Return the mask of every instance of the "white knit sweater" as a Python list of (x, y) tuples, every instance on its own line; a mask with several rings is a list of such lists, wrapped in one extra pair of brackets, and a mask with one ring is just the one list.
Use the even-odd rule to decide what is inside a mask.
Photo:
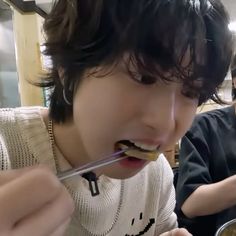
[[(100, 193), (98, 196), (92, 197), (88, 186), (88, 181), (80, 176), (74, 177), (64, 182), (72, 195), (76, 205), (76, 210), (71, 223), (65, 235), (70, 236), (108, 235), (111, 236), (156, 236), (177, 226), (176, 217), (173, 211), (175, 203), (175, 196), (172, 182), (173, 178), (172, 170), (162, 154), (157, 161), (151, 163), (135, 176), (126, 180), (117, 180), (109, 178), (105, 176), (100, 176), (98, 182)], [(38, 163), (48, 165), (56, 174), (56, 169), (52, 151), (47, 130), (39, 111), (42, 108), (36, 107), (23, 107), (12, 109), (0, 109), (0, 164), (2, 170), (19, 168), (34, 165)], [(67, 161), (61, 157), (59, 166), (63, 169), (68, 169), (69, 165)]]

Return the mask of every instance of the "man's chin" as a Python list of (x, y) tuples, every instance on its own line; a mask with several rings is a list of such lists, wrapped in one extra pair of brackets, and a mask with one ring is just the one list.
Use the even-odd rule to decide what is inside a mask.
[(116, 172), (118, 171), (114, 172), (110, 172), (110, 171), (107, 173), (105, 173), (103, 174), (110, 178), (117, 179), (127, 179), (131, 178), (136, 175), (141, 171), (139, 170), (134, 170), (136, 171), (132, 170), (134, 171), (126, 171)]

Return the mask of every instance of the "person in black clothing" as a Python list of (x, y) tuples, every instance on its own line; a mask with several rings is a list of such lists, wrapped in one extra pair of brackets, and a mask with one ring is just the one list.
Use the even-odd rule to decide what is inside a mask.
[[(232, 219), (236, 218), (236, 112), (236, 103), (231, 106), (224, 108), (210, 111), (197, 115), (191, 128), (186, 134), (181, 141), (181, 145), (179, 157), (179, 167), (177, 184), (176, 189), (176, 195), (177, 199), (176, 210), (180, 226), (186, 228), (195, 236), (213, 236), (218, 228), (226, 222)], [(232, 89), (232, 97), (236, 99), (236, 90), (234, 86)], [(236, 70), (232, 70), (233, 81), (235, 81)]]
[(232, 99), (235, 100), (236, 100), (236, 55), (234, 60), (235, 60), (234, 64), (235, 62), (235, 66), (232, 70)]

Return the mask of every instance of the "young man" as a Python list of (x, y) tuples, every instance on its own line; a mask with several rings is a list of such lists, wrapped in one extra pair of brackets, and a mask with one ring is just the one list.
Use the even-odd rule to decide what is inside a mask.
[[(51, 57), (53, 66), (46, 81), (41, 85), (53, 87), (49, 110), (41, 108), (21, 108), (2, 110), (0, 126), (1, 132), (2, 169), (15, 169), (40, 163), (46, 165), (56, 174), (65, 170), (95, 161), (118, 150), (121, 144), (126, 144), (139, 152), (162, 152), (175, 143), (188, 129), (193, 119), (198, 105), (210, 98), (217, 100), (217, 87), (222, 83), (230, 63), (232, 51), (232, 37), (228, 29), (228, 18), (220, 1), (152, 0), (96, 0), (58, 0), (45, 22), (46, 44), (46, 54)], [(184, 230), (178, 230), (174, 211), (175, 201), (172, 171), (164, 157), (160, 155), (156, 161), (142, 160), (128, 153), (126, 159), (107, 167), (101, 168), (85, 176), (76, 176), (63, 182), (74, 200), (75, 210), (67, 227), (72, 207), (70, 201), (62, 185), (46, 171), (40, 174), (40, 170), (31, 170), (24, 175), (24, 191), (19, 194), (13, 190), (10, 200), (5, 202), (5, 211), (2, 217), (7, 223), (1, 229), (16, 235), (76, 235), (84, 236), (91, 235), (143, 235), (147, 236), (168, 235), (190, 235)], [(13, 209), (6, 209), (12, 202), (18, 217), (12, 216)], [(17, 210), (23, 200), (25, 212)], [(93, 192), (92, 182), (97, 185), (99, 191)], [(43, 190), (43, 184), (48, 177), (49, 181)], [(34, 178), (37, 185), (31, 186)], [(54, 190), (50, 193), (50, 184)], [(25, 198), (29, 204), (27, 208)], [(6, 212), (8, 217), (3, 217)], [(37, 199), (35, 192), (39, 195)]]
[[(236, 179), (236, 154), (235, 150), (236, 130), (236, 103), (225, 108), (214, 110), (200, 114), (196, 118), (191, 128), (182, 139), (179, 160), (179, 171), (177, 187), (177, 212), (179, 216), (180, 225), (186, 227), (193, 235), (200, 236), (205, 235), (210, 236), (214, 236), (218, 228), (226, 222), (236, 218), (236, 193), (235, 189)], [(235, 88), (233, 85), (232, 90), (232, 99), (236, 96)], [(235, 70), (232, 68), (232, 79), (235, 80)]]

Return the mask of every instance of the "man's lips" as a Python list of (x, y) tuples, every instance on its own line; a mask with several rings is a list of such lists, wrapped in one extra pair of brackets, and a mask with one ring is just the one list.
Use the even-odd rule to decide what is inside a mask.
[(127, 149), (128, 147), (128, 150), (123, 153), (129, 157), (133, 157), (135, 158), (144, 160), (149, 161), (154, 161), (158, 158), (159, 154), (157, 150), (154, 151), (144, 150), (138, 147), (137, 147), (132, 143), (126, 140), (122, 141), (121, 141), (116, 144), (116, 149), (121, 150)]
[(128, 157), (120, 161), (119, 162), (120, 165), (126, 168), (137, 169), (138, 167), (138, 169), (143, 167), (147, 161), (145, 160), (139, 159), (135, 157), (132, 157), (128, 156)]
[(135, 145), (135, 144), (139, 145), (138, 144), (146, 146), (152, 146), (157, 148), (161, 146), (162, 142), (160, 141), (151, 140), (145, 139), (123, 139), (125, 140), (121, 140), (116, 143), (132, 144)]

